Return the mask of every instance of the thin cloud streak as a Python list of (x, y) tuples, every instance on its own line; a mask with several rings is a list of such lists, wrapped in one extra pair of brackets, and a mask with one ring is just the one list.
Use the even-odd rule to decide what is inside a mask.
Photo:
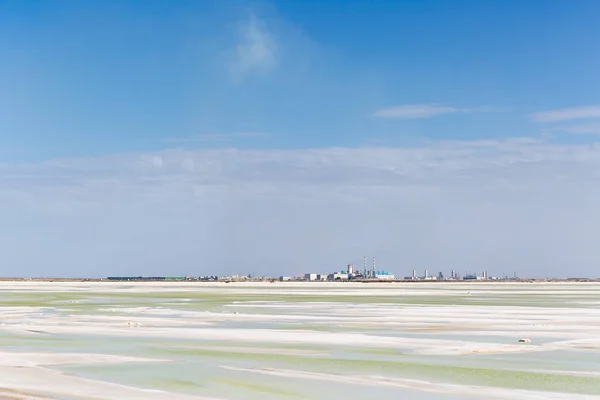
[(591, 135), (600, 135), (600, 123), (595, 123), (593, 124), (570, 125), (568, 126), (559, 126), (547, 129), (546, 132), (564, 132), (572, 134)]
[(378, 118), (403, 119), (415, 119), (428, 118), (448, 114), (466, 113), (489, 112), (498, 111), (491, 107), (460, 108), (435, 104), (414, 104), (412, 105), (405, 105), (390, 107), (379, 110), (372, 114), (373, 117)]
[(233, 133), (208, 133), (195, 135), (187, 137), (183, 137), (167, 138), (163, 139), (163, 142), (168, 143), (192, 143), (215, 142), (219, 142), (237, 139), (243, 139), (245, 138), (250, 139), (254, 138), (256, 139), (263, 138), (269, 135), (265, 133), (261, 132), (237, 132)]
[(543, 123), (567, 121), (569, 120), (586, 119), (600, 118), (600, 105), (591, 105), (593, 106), (588, 106), (568, 108), (539, 112), (528, 115), (534, 122)]

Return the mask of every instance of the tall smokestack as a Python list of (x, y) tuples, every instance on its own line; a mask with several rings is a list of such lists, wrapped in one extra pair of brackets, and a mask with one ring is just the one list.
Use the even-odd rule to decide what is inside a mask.
[(367, 258), (365, 255), (364, 260), (364, 276), (367, 276), (367, 269), (368, 267), (367, 262)]
[(373, 259), (372, 272), (372, 276), (374, 279), (375, 275), (376, 261), (375, 257), (374, 256)]

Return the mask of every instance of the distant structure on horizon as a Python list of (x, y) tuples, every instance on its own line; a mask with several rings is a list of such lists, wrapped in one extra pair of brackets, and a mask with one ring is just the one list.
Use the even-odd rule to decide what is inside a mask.
[[(348, 281), (353, 280), (358, 281), (373, 280), (371, 281), (384, 280), (390, 281), (395, 279), (395, 275), (387, 271), (377, 270), (376, 267), (376, 258), (372, 257), (372, 264), (371, 269), (368, 269), (368, 259), (365, 255), (363, 259), (363, 267), (362, 271), (354, 266), (354, 264), (348, 264), (345, 270), (337, 271), (330, 273), (305, 273), (303, 279), (299, 280), (310, 281)], [(283, 276), (279, 279), (283, 281), (298, 280), (291, 277), (285, 277)]]
[(312, 282), (325, 281), (357, 281), (361, 282), (396, 281), (486, 281), (490, 280), (513, 281), (522, 281), (515, 272), (512, 277), (505, 276), (501, 278), (488, 275), (488, 271), (484, 270), (479, 274), (468, 271), (462, 276), (453, 268), (447, 278), (442, 271), (432, 272), (427, 268), (423, 270), (423, 275), (419, 276), (416, 269), (412, 269), (412, 275), (397, 279), (393, 273), (383, 270), (377, 270), (376, 257), (372, 256), (372, 266), (368, 267), (368, 257), (364, 255), (362, 271), (350, 262), (345, 269), (324, 273), (316, 273), (312, 272), (306, 273), (302, 276), (280, 276), (279, 278), (262, 276), (258, 278), (251, 273), (242, 276), (234, 275), (226, 276), (174, 277), (164, 277), (156, 276), (146, 277), (138, 276), (110, 277), (99, 280), (116, 281), (164, 281), (168, 282), (181, 281), (222, 281), (226, 282), (251, 281), (308, 281)]

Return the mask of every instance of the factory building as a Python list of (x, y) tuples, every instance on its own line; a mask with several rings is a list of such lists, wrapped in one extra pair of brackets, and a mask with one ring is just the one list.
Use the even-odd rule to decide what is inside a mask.
[(343, 271), (339, 272), (335, 272), (331, 274), (328, 275), (327, 279), (329, 280), (336, 281), (343, 280), (347, 280), (351, 277), (350, 276), (347, 272)]
[(387, 271), (375, 271), (375, 278), (381, 280), (393, 280), (395, 279), (395, 275)]
[(306, 273), (304, 277), (306, 281), (315, 281), (319, 280), (320, 275), (315, 273)]

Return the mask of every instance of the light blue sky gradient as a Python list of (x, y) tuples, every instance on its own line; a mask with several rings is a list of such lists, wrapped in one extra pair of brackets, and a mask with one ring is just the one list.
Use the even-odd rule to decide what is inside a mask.
[[(600, 133), (600, 23), (600, 2), (592, 0), (502, 1), (162, 1), (0, 1), (0, 229), (8, 271), (36, 275), (83, 275), (187, 273), (298, 273), (338, 269), (348, 262), (360, 262), (363, 255), (377, 255), (383, 266), (405, 275), (411, 270), (488, 269), (498, 274), (515, 266), (528, 274), (592, 273), (600, 258), (590, 238), (599, 222), (597, 180), (600, 175), (600, 155), (595, 144)], [(569, 271), (563, 269), (568, 260), (576, 260)]]
[[(361, 146), (377, 143), (396, 145), (414, 144), (423, 140), (469, 140), (540, 135), (540, 126), (532, 123), (525, 115), (539, 111), (600, 103), (597, 73), (600, 69), (598, 2), (592, 1), (528, 1), (355, 1), (250, 3), (235, 1), (48, 1), (0, 1), (0, 135), (3, 152), (3, 159), (30, 160), (164, 148), (166, 138), (202, 135), (229, 135), (227, 142), (195, 143), (195, 146), (221, 146), (275, 148), (304, 148), (338, 146)], [(371, 118), (378, 109), (405, 104), (438, 104), (461, 108), (492, 107), (492, 112), (444, 115), (433, 118), (406, 120)], [(253, 42), (273, 59), (260, 58), (245, 71), (231, 72), (237, 60), (236, 48)], [(571, 135), (560, 135), (555, 139), (566, 143), (583, 139)], [(263, 133), (263, 137), (234, 135), (241, 132)]]

